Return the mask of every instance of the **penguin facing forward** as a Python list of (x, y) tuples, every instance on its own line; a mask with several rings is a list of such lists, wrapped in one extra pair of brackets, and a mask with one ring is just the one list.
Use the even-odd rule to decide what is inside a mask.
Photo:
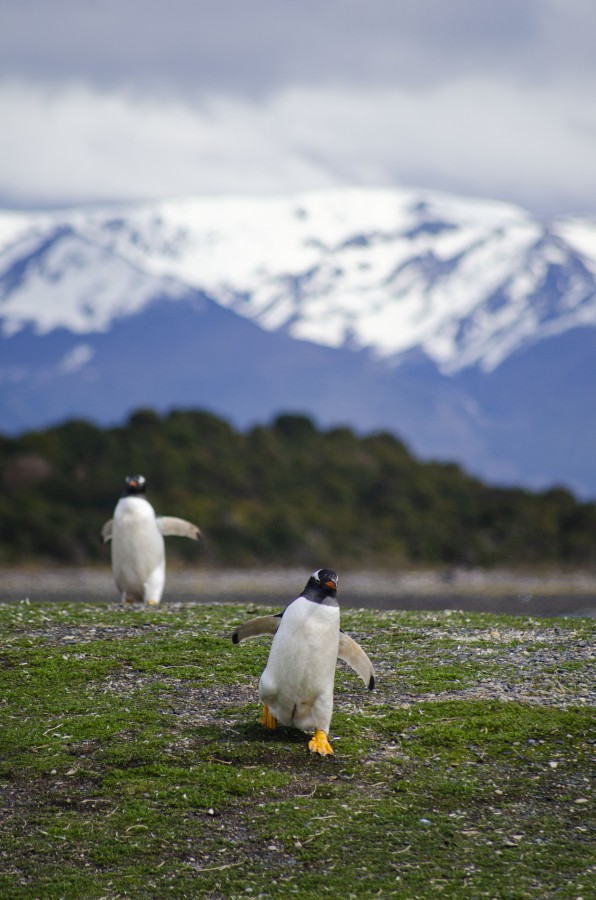
[(183, 536), (196, 540), (201, 536), (200, 530), (190, 522), (174, 517), (158, 517), (145, 495), (147, 487), (146, 479), (141, 475), (130, 475), (125, 478), (125, 491), (115, 507), (113, 518), (107, 521), (102, 528), (101, 535), (104, 542), (111, 541), (111, 558), (113, 575), (124, 603), (141, 602), (153, 607), (160, 603), (165, 583), (165, 547), (164, 536), (172, 535)]
[(301, 595), (287, 606), (282, 614), (257, 617), (238, 627), (231, 636), (234, 643), (263, 635), (273, 635), (273, 640), (267, 664), (259, 682), (259, 696), (263, 704), (262, 723), (267, 729), (275, 729), (278, 723), (314, 733), (308, 745), (310, 751), (326, 756), (333, 753), (328, 737), (333, 708), (335, 667), (339, 657), (351, 666), (371, 691), (375, 684), (374, 669), (368, 657), (361, 647), (340, 629), (340, 615), (337, 595), (338, 575), (333, 570), (322, 568), (311, 575)]

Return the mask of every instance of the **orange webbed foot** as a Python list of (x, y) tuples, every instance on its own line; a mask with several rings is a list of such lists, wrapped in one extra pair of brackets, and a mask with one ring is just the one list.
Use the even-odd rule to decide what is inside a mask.
[(261, 724), (266, 728), (270, 730), (275, 730), (277, 726), (277, 721), (269, 709), (267, 705), (263, 705), (262, 715), (261, 720)]
[(327, 734), (323, 731), (319, 729), (316, 729), (315, 733), (308, 745), (310, 751), (318, 754), (322, 756), (332, 755), (334, 752), (328, 740)]

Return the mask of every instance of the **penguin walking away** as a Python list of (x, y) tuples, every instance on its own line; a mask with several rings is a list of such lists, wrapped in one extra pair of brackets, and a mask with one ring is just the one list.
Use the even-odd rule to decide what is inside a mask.
[(146, 479), (141, 475), (130, 475), (125, 480), (125, 490), (114, 511), (114, 516), (103, 525), (101, 535), (104, 542), (111, 541), (111, 557), (114, 579), (125, 603), (138, 601), (154, 607), (160, 603), (165, 583), (165, 547), (164, 536), (173, 535), (188, 537), (197, 540), (201, 535), (200, 530), (190, 522), (174, 517), (157, 517), (152, 506), (144, 496), (147, 488)]
[(338, 576), (333, 570), (322, 568), (311, 575), (301, 595), (287, 606), (283, 613), (255, 618), (238, 627), (231, 636), (234, 643), (263, 635), (273, 635), (273, 640), (267, 664), (259, 682), (259, 695), (263, 705), (262, 723), (266, 728), (275, 729), (278, 723), (314, 733), (308, 745), (310, 750), (323, 756), (333, 753), (328, 737), (333, 708), (334, 680), (337, 658), (342, 659), (350, 665), (371, 691), (375, 684), (374, 669), (367, 655), (358, 644), (340, 629), (340, 613), (336, 597)]

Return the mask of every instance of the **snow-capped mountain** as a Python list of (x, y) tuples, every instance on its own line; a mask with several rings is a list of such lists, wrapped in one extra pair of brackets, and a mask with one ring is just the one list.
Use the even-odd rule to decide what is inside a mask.
[[(152, 404), (144, 363), (161, 373), (153, 405), (202, 404), (244, 423), (251, 418), (239, 412), (251, 408), (255, 419), (296, 404), (327, 421), (332, 415), (359, 428), (390, 427), (400, 432), (421, 453), (457, 459), (487, 477), (538, 485), (562, 481), (585, 493), (596, 492), (596, 474), (591, 482), (580, 464), (568, 471), (544, 460), (561, 440), (561, 416), (548, 406), (554, 403), (584, 419), (591, 416), (596, 378), (592, 339), (596, 334), (596, 218), (539, 221), (517, 206), (420, 191), (340, 189), (292, 196), (193, 198), (128, 206), (113, 206), (46, 212), (0, 214), (0, 428), (13, 429), (45, 424), (42, 417), (81, 414), (113, 421), (134, 403)], [(106, 378), (118, 368), (115, 347), (133, 323), (137, 328), (125, 351), (129, 384), (106, 393)], [(541, 455), (521, 461), (524, 425), (542, 436)], [(573, 446), (581, 439), (594, 459), (591, 425), (578, 421), (568, 436)], [(301, 365), (308, 355), (309, 364), (326, 368), (323, 391)], [(198, 351), (203, 359), (202, 379), (217, 369), (219, 376), (208, 391), (198, 388)], [(152, 361), (143, 356), (143, 329), (153, 329), (159, 340), (152, 344)], [(216, 329), (226, 364), (221, 368), (208, 329)], [(186, 329), (171, 346), (173, 321), (186, 320)], [(230, 357), (227, 335), (234, 333), (235, 356)], [(247, 402), (258, 369), (261, 380)]]
[(201, 291), (268, 330), (284, 329), (292, 337), (334, 347), (369, 348), (383, 358), (395, 358), (414, 347), (422, 350), (446, 373), (475, 364), (490, 372), (518, 348), (580, 325), (596, 325), (596, 222), (577, 220), (541, 223), (516, 206), (411, 191), (337, 190), (289, 197), (189, 199), (148, 205), (25, 216), (5, 214), (0, 223), (0, 270), (4, 334), (31, 321), (41, 333), (62, 326), (81, 333), (105, 329), (116, 316), (136, 312), (164, 290), (178, 297), (186, 287)]

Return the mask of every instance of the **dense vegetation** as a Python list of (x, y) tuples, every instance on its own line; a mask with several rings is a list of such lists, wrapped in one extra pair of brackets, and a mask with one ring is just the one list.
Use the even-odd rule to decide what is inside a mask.
[(102, 429), (86, 421), (74, 420), (48, 430), (0, 440), (0, 561), (11, 563), (31, 561), (88, 562), (109, 559), (99, 539), (100, 526), (111, 514), (127, 473), (142, 472), (149, 481), (149, 497), (158, 513), (181, 516), (199, 524), (206, 538), (200, 551), (188, 541), (170, 540), (170, 553), (214, 564), (249, 565), (278, 564), (392, 567), (406, 563), (462, 565), (528, 564), (590, 565), (596, 563), (596, 503), (581, 503), (561, 487), (540, 493), (491, 487), (467, 475), (457, 465), (417, 461), (400, 441), (386, 432), (359, 437), (346, 427), (320, 431), (306, 416), (281, 415), (270, 424), (242, 433), (212, 414), (199, 411), (175, 411), (161, 417), (150, 410), (137, 411), (123, 427)]

